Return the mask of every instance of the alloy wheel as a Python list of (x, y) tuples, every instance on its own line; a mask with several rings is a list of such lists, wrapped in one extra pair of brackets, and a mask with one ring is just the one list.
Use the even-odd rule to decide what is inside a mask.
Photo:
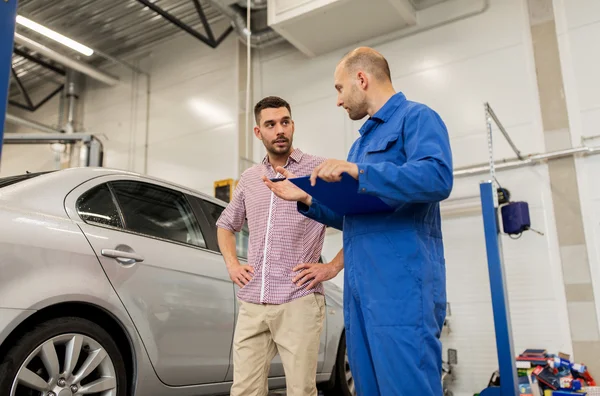
[(70, 333), (57, 336), (47, 340), (35, 348), (21, 365), (16, 375), (12, 385), (10, 396), (71, 396), (93, 394), (98, 394), (102, 396), (117, 396), (117, 378), (114, 365), (106, 350), (94, 339), (86, 335)]

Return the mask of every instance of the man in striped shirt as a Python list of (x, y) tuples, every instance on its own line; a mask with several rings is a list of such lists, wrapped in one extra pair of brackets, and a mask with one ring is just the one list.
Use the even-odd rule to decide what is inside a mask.
[[(231, 396), (265, 396), (268, 391), (268, 375), (271, 361), (279, 352), (285, 371), (288, 396), (317, 396), (316, 373), (321, 333), (325, 316), (324, 286), (316, 282), (302, 282), (298, 266), (319, 261), (324, 240), (325, 226), (300, 214), (297, 210), (296, 203), (283, 200), (273, 194), (265, 185), (262, 178), (274, 179), (282, 176), (274, 169), (281, 167), (298, 176), (307, 175), (324, 160), (293, 148), (294, 124), (289, 103), (278, 97), (268, 97), (258, 102), (254, 109), (257, 125), (253, 131), (265, 146), (267, 153), (262, 162), (245, 171), (241, 176), (231, 201), (218, 220), (218, 242), (232, 280), (241, 288), (237, 294), (240, 306), (234, 339), (234, 377)], [(247, 220), (249, 230), (248, 265), (242, 265), (237, 258), (235, 234), (241, 230)]]

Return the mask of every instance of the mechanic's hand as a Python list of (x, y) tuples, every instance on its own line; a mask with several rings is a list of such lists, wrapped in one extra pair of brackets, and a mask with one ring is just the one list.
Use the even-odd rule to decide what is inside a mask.
[(228, 268), (228, 270), (231, 280), (239, 286), (240, 288), (245, 286), (252, 278), (254, 271), (253, 267), (247, 265), (243, 265), (239, 264)]
[(293, 268), (293, 271), (301, 271), (297, 276), (293, 278), (293, 282), (299, 287), (311, 281), (306, 288), (311, 289), (317, 286), (318, 284), (333, 278), (340, 272), (332, 263), (323, 264), (319, 263), (304, 263)]
[(309, 199), (309, 195), (304, 191), (286, 179), (297, 177), (295, 175), (282, 167), (277, 167), (276, 171), (285, 177), (286, 180), (274, 182), (265, 176), (261, 177), (267, 187), (276, 195), (280, 198), (289, 201), (298, 201), (307, 203)]
[(315, 168), (312, 173), (310, 178), (311, 186), (316, 185), (316, 179), (320, 178), (328, 182), (337, 182), (341, 180), (342, 173), (347, 173), (354, 178), (358, 180), (358, 168), (357, 164), (341, 160), (332, 159), (328, 159)]

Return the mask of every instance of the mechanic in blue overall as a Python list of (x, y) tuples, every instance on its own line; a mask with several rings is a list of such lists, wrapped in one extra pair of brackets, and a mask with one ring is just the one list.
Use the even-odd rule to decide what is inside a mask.
[[(330, 159), (318, 166), (311, 175), (313, 185), (318, 177), (328, 182), (338, 182), (344, 172), (358, 180), (359, 193), (377, 196), (393, 208), (393, 212), (362, 215), (339, 216), (288, 181), (274, 183), (264, 178), (265, 184), (281, 198), (298, 201), (298, 210), (307, 217), (343, 231), (343, 250), (328, 264), (302, 264), (294, 270), (301, 272), (294, 279), (299, 287), (312, 287), (317, 283), (333, 278), (344, 266), (344, 312), (349, 362), (358, 396), (441, 396), (442, 353), (440, 337), (446, 313), (446, 278), (439, 203), (450, 195), (453, 184), (452, 157), (447, 129), (438, 114), (425, 105), (407, 100), (403, 94), (394, 90), (387, 61), (382, 55), (370, 48), (361, 47), (347, 54), (339, 63), (335, 72), (335, 87), (338, 92), (337, 105), (345, 108), (352, 120), (359, 120), (369, 115), (349, 153), (347, 161)], [(280, 173), (289, 178), (295, 176), (280, 168)]]

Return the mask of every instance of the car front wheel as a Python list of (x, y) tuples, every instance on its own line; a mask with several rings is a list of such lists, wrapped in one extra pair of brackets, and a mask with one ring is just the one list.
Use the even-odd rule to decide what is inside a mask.
[(53, 319), (37, 325), (23, 335), (0, 361), (0, 394), (10, 396), (53, 396), (93, 394), (103, 396), (124, 396), (127, 392), (127, 383), (126, 372), (122, 356), (115, 342), (105, 330), (88, 320), (75, 317)]

